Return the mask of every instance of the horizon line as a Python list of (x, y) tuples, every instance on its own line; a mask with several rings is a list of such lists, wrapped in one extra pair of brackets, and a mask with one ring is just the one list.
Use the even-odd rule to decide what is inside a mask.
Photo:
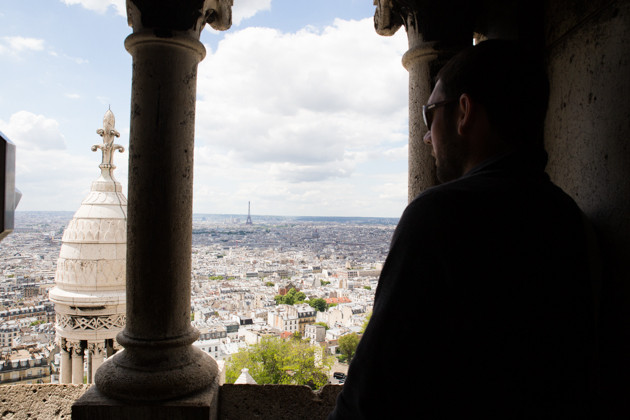
[[(275, 217), (298, 218), (348, 218), (346, 219), (355, 218), (387, 219), (400, 219), (400, 216), (396, 217), (392, 216), (330, 216), (308, 215), (284, 215), (262, 214), (251, 214), (251, 217)], [(15, 213), (74, 213), (77, 211), (67, 210), (17, 210), (16, 208)], [(243, 213), (203, 213), (193, 212), (193, 216), (238, 216), (247, 217), (247, 214)]]

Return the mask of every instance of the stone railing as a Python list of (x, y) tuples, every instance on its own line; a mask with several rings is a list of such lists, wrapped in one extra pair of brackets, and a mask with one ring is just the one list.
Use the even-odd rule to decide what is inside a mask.
[[(255, 419), (262, 420), (300, 419), (325, 420), (334, 407), (336, 398), (343, 386), (337, 385), (327, 385), (321, 391), (313, 392), (307, 386), (275, 385), (235, 385), (227, 384), (222, 386), (219, 395), (218, 419), (223, 420)], [(30, 419), (47, 420), (70, 419), (74, 401), (88, 389), (89, 385), (49, 384), (40, 385), (12, 385), (0, 386), (0, 416), (15, 419)]]

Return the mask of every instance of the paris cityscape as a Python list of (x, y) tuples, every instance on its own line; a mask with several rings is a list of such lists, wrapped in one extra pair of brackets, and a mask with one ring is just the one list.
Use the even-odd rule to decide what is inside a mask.
[[(371, 310), (378, 279), (397, 220), (393, 218), (358, 218), (213, 215), (195, 214), (193, 220), (191, 290), (191, 321), (201, 334), (194, 344), (221, 363), (247, 345), (256, 343), (263, 336), (285, 336), (296, 332), (334, 353), (338, 338), (350, 333), (359, 332)], [(0, 384), (59, 382), (59, 347), (56, 341), (55, 306), (48, 298), (48, 293), (55, 285), (55, 274), (64, 232), (73, 216), (72, 212), (18, 212), (15, 217), (15, 230), (0, 243), (0, 345), (2, 352), (0, 363)], [(284, 294), (292, 288), (301, 291), (310, 299), (324, 299), (330, 307), (324, 312), (316, 311), (307, 304), (278, 305), (274, 299), (275, 295)], [(305, 327), (323, 323), (328, 327), (319, 333)]]

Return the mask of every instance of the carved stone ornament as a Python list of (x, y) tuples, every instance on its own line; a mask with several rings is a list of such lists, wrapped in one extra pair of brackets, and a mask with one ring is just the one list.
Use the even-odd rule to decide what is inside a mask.
[[(106, 290), (116, 290), (124, 287), (126, 264), (125, 259), (109, 260), (105, 259), (97, 260), (69, 259), (58, 258), (55, 278), (57, 283), (63, 285), (71, 290), (83, 289), (88, 290), (94, 289), (99, 285)], [(77, 287), (69, 287), (73, 285)]]
[(161, 37), (171, 37), (176, 32), (183, 32), (194, 33), (198, 38), (206, 23), (210, 24), (213, 29), (222, 31), (230, 28), (232, 23), (232, 12), (233, 0), (180, 0), (176, 1), (168, 0), (127, 0), (127, 11), (128, 23), (137, 33), (146, 29), (151, 29)]
[(105, 114), (103, 122), (103, 128), (97, 130), (97, 134), (104, 138), (102, 144), (93, 145), (91, 149), (93, 151), (102, 150), (102, 162), (99, 166), (102, 174), (106, 179), (112, 177), (112, 172), (116, 167), (113, 163), (113, 151), (117, 150), (122, 153), (124, 151), (124, 147), (114, 143), (114, 137), (120, 137), (120, 133), (115, 130), (115, 118), (110, 109)]
[(233, 0), (214, 0), (215, 6), (211, 7), (210, 11), (207, 15), (206, 21), (214, 30), (224, 31), (230, 28), (232, 24), (232, 12)]
[(83, 354), (83, 349), (81, 345), (81, 340), (66, 340), (68, 352), (72, 353), (73, 356), (82, 356)]
[(103, 342), (88, 342), (88, 349), (91, 354), (97, 356), (103, 356), (105, 353), (105, 343)]
[(374, 18), (375, 31), (380, 35), (385, 36), (393, 36), (404, 23), (403, 19), (400, 13), (395, 10), (394, 0), (374, 0), (373, 3), (376, 7)]
[(80, 330), (86, 331), (107, 330), (115, 329), (120, 330), (125, 327), (126, 317), (124, 314), (118, 314), (107, 316), (91, 316), (79, 317), (62, 314), (57, 314), (57, 325), (65, 330), (71, 330), (75, 331)]
[(60, 350), (60, 351), (65, 352), (67, 353), (69, 350), (67, 341), (65, 338), (58, 336), (57, 337), (57, 342), (59, 346)]

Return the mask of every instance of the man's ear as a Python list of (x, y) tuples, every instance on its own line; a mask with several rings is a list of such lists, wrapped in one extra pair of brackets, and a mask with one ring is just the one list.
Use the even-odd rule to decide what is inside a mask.
[(468, 94), (465, 93), (460, 96), (458, 104), (458, 111), (457, 130), (459, 135), (461, 136), (469, 132), (473, 122), (474, 114), (476, 110), (476, 106), (475, 105)]

